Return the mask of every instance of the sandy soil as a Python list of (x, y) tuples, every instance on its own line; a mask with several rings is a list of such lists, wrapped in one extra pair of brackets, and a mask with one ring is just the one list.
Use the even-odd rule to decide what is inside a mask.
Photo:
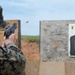
[(39, 52), (40, 54), (39, 47), (39, 43), (35, 42), (29, 42), (25, 40), (21, 40), (21, 47), (22, 51), (25, 55), (26, 56), (26, 60), (37, 61), (38, 61), (40, 57), (39, 54), (40, 56)]

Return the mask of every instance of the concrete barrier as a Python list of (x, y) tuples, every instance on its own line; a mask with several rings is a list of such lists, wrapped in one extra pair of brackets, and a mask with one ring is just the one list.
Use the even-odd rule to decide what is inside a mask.
[(65, 75), (65, 63), (63, 62), (40, 62), (39, 75)]

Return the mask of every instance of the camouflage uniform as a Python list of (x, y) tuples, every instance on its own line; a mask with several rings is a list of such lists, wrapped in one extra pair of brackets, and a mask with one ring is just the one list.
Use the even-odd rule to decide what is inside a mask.
[(25, 66), (25, 61), (26, 63), (25, 57), (21, 50), (14, 45), (12, 44), (8, 44), (6, 48), (4, 48), (0, 47), (0, 75), (22, 75), (23, 70), (24, 72)]

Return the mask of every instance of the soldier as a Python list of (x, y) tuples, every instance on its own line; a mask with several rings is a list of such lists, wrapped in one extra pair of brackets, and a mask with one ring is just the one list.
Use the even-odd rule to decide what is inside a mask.
[[(4, 36), (2, 44), (2, 48), (0, 45), (0, 75), (22, 75), (23, 70), (25, 69), (25, 65), (26, 61), (25, 57), (22, 51), (16, 46), (17, 42), (17, 39), (15, 33), (14, 35), (14, 31), (9, 37)], [(9, 28), (9, 26), (10, 26), (7, 22), (3, 21), (2, 11), (3, 11), (2, 7), (0, 5), (0, 27), (1, 29), (5, 29), (5, 30)]]

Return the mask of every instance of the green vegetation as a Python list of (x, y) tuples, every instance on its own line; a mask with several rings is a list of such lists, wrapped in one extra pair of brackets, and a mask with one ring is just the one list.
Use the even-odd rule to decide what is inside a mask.
[(39, 36), (27, 36), (23, 35), (22, 34), (21, 39), (28, 40), (30, 42), (39, 42)]

